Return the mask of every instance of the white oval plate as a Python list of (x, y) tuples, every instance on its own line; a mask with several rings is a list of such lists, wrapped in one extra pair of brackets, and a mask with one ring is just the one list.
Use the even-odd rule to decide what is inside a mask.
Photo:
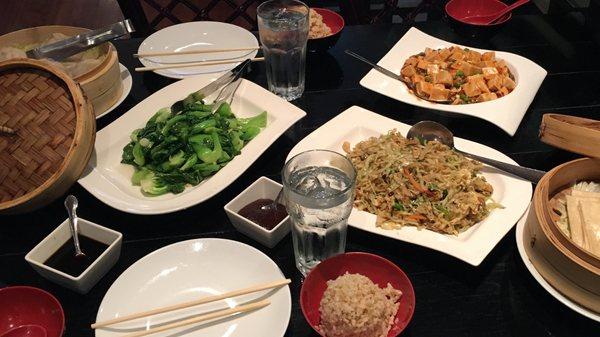
[[(514, 225), (525, 211), (532, 197), (532, 187), (529, 182), (506, 174), (494, 168), (485, 165), (482, 174), (494, 189), (492, 198), (506, 208), (493, 210), (487, 218), (458, 235), (447, 235), (428, 230), (419, 230), (415, 227), (409, 226), (394, 230), (386, 230), (376, 226), (376, 216), (370, 213), (353, 209), (348, 221), (348, 225), (380, 235), (430, 248), (455, 257), (475, 266), (479, 265), (500, 240)], [(344, 141), (350, 142), (351, 146), (370, 137), (387, 133), (390, 129), (396, 129), (405, 135), (411, 126), (377, 114), (357, 106), (353, 106), (328, 122), (298, 143), (291, 151), (287, 159), (303, 151), (315, 149), (327, 149), (343, 153), (342, 145)], [(507, 156), (496, 150), (481, 144), (460, 138), (455, 138), (456, 147), (464, 151), (512, 164), (518, 164)]]
[(143, 126), (160, 108), (166, 107), (207, 85), (211, 79), (204, 76), (186, 78), (174, 83), (154, 93), (97, 133), (94, 151), (86, 169), (79, 181), (82, 186), (98, 199), (110, 206), (125, 212), (140, 214), (160, 214), (172, 212), (193, 206), (208, 199), (221, 191), (234, 181), (280, 136), (290, 127), (300, 119), (305, 116), (305, 112), (256, 84), (243, 79), (232, 101), (232, 111), (239, 117), (250, 117), (267, 110), (267, 126), (241, 150), (241, 154), (234, 158), (213, 176), (205, 180), (196, 186), (188, 186), (185, 191), (179, 194), (170, 193), (155, 197), (144, 196), (139, 187), (131, 185), (131, 177), (134, 171), (133, 166), (121, 164), (122, 148), (130, 142), (130, 135), (132, 131)]
[[(145, 39), (138, 49), (138, 53), (159, 52), (179, 52), (193, 50), (234, 48), (258, 47), (258, 42), (255, 36), (247, 30), (238, 26), (226, 23), (207, 21), (199, 21), (179, 24), (167, 27), (156, 32)], [(140, 62), (147, 67), (161, 65), (206, 61), (225, 60), (241, 58), (252, 58), (257, 55), (257, 50), (251, 51), (224, 52), (190, 55), (160, 56), (140, 58)], [(219, 72), (231, 69), (239, 63), (160, 70), (154, 72), (170, 78), (180, 79), (199, 74)]]
[(123, 102), (129, 94), (131, 90), (132, 86), (132, 82), (133, 82), (131, 74), (127, 68), (123, 64), (119, 64), (120, 70), (120, 75), (122, 80), (123, 86), (122, 94), (118, 100), (110, 107), (104, 112), (96, 116), (96, 120), (100, 118), (111, 112)]
[[(208, 238), (184, 241), (167, 246), (152, 252), (136, 262), (120, 275), (106, 293), (100, 305), (97, 316), (97, 321), (110, 319), (133, 313), (189, 301), (207, 296), (219, 294), (285, 278), (278, 266), (267, 256), (251, 246), (230, 240)], [(96, 330), (95, 337), (110, 337), (121, 336), (132, 332), (146, 330), (159, 324), (185, 318), (207, 312), (241, 305), (249, 301), (268, 299), (271, 303), (263, 308), (241, 315), (152, 334), (157, 337), (178, 335), (212, 337), (245, 337), (250, 336), (273, 337), (283, 337), (287, 328), (291, 312), (291, 298), (289, 286), (263, 291), (189, 308), (120, 323)]]
[[(600, 322), (600, 315), (586, 308), (579, 305), (563, 295), (548, 283), (538, 271), (530, 260), (530, 258), (524, 244), (525, 240), (525, 228), (527, 225), (527, 218), (528, 210), (517, 223), (515, 231), (517, 247), (522, 260), (528, 270), (536, 281), (552, 296), (560, 302), (572, 310), (582, 315), (595, 321)], [(564, 284), (569, 284), (573, 287), (579, 287), (566, 278), (562, 277), (560, 281)], [(533, 257), (540, 262), (538, 263), (545, 263), (545, 258), (538, 256)], [(533, 255), (537, 252), (534, 250), (529, 250)], [(560, 277), (560, 273), (556, 273), (554, 277)], [(549, 268), (554, 269), (550, 265)]]
[[(529, 106), (533, 100), (547, 73), (544, 69), (535, 63), (521, 56), (505, 52), (495, 51), (497, 57), (506, 61), (517, 82), (517, 86), (509, 95), (492, 101), (470, 104), (458, 105), (438, 104), (420, 99), (408, 91), (406, 85), (375, 70), (371, 70), (361, 79), (360, 84), (364, 87), (389, 97), (415, 106), (481, 118), (494, 124), (510, 135), (514, 135)], [(394, 72), (399, 73), (406, 59), (411, 56), (422, 52), (427, 48), (442, 48), (454, 45), (463, 46), (442, 40), (426, 34), (412, 27), (377, 64)], [(488, 51), (476, 48), (467, 47), (480, 52)]]

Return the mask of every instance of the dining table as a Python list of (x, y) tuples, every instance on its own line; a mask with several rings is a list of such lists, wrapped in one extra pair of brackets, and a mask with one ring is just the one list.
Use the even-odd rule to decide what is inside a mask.
[[(548, 73), (514, 136), (509, 135), (494, 125), (478, 118), (446, 114), (406, 104), (361, 87), (360, 80), (371, 68), (344, 53), (346, 48), (377, 62), (411, 27), (401, 23), (345, 26), (336, 45), (324, 52), (307, 52), (306, 89), (302, 97), (292, 103), (306, 112), (306, 116), (284, 133), (233, 183), (212, 198), (185, 210), (161, 215), (135, 215), (116, 210), (98, 200), (77, 183), (67, 192), (79, 198), (78, 213), (80, 217), (123, 233), (122, 251), (118, 262), (87, 294), (81, 295), (42, 278), (24, 261), (25, 254), (68, 217), (61, 198), (31, 213), (0, 216), (0, 286), (25, 285), (39, 287), (53, 294), (61, 302), (66, 318), (65, 336), (94, 336), (90, 324), (94, 322), (101, 302), (106, 292), (119, 275), (140, 258), (162, 247), (181, 241), (199, 238), (221, 238), (239, 241), (255, 247), (270, 257), (291, 280), (292, 310), (286, 336), (318, 336), (307, 323), (300, 308), (299, 297), (303, 279), (295, 264), (291, 237), (288, 233), (272, 250), (237, 232), (222, 207), (262, 175), (281, 182), (281, 171), (288, 153), (304, 137), (348, 108), (359, 106), (401, 122), (411, 124), (424, 120), (436, 121), (446, 126), (457, 136), (487, 145), (504, 153), (521, 165), (542, 170), (547, 170), (580, 156), (542, 143), (538, 137), (542, 114), (550, 112), (597, 119), (600, 113), (600, 43), (576, 15), (556, 16), (527, 13), (513, 17), (496, 31), (484, 36), (465, 35), (455, 30), (444, 17), (413, 24), (420, 30), (435, 37), (458, 44), (513, 53), (526, 57), (546, 69)], [(406, 273), (415, 290), (416, 304), (413, 318), (401, 336), (427, 337), (442, 336), (600, 336), (600, 324), (576, 313), (550, 295), (530, 274), (518, 253), (514, 228), (510, 230), (478, 267), (434, 250), (365, 232), (351, 227), (348, 232), (346, 250), (374, 253), (392, 261)], [(133, 86), (129, 95), (119, 107), (97, 121), (97, 131), (101, 130), (150, 95), (175, 81), (150, 72), (134, 72), (140, 64), (133, 56), (144, 39), (131, 38), (114, 41), (121, 62), (132, 74)], [(264, 87), (267, 83), (264, 64), (256, 61), (246, 78)], [(497, 114), (509, 113), (498, 109)]]

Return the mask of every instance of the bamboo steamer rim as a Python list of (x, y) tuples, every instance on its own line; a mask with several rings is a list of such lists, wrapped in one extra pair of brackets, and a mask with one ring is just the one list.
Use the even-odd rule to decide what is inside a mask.
[[(84, 106), (89, 109), (91, 105), (81, 90), (80, 85), (73, 80), (69, 75), (56, 67), (46, 62), (27, 58), (21, 58), (0, 62), (0, 72), (5, 70), (19, 68), (32, 68), (45, 71), (55, 76), (65, 84), (71, 94), (73, 106), (75, 110), (76, 118), (75, 129), (70, 146), (59, 167), (46, 181), (31, 191), (15, 199), (0, 203), (0, 211), (8, 210), (22, 204), (26, 203), (53, 185), (65, 172), (68, 159), (72, 157), (74, 153), (78, 148), (79, 144), (76, 140), (82, 138), (84, 130), (84, 119), (82, 118), (86, 112)], [(93, 145), (84, 157), (89, 159), (93, 150)], [(91, 136), (95, 138), (95, 126)], [(81, 175), (82, 170), (76, 174)], [(88, 111), (93, 116), (93, 111)]]
[[(567, 237), (557, 225), (549, 216), (549, 209), (548, 204), (551, 194), (557, 191), (550, 191), (549, 186), (551, 179), (564, 170), (574, 165), (579, 165), (591, 160), (600, 162), (600, 159), (594, 158), (581, 158), (564, 163), (550, 170), (537, 184), (532, 202), (534, 207), (535, 215), (542, 231), (552, 245), (566, 257), (571, 261), (590, 272), (600, 276), (600, 258), (577, 245), (572, 239)], [(561, 188), (568, 187), (563, 185)]]

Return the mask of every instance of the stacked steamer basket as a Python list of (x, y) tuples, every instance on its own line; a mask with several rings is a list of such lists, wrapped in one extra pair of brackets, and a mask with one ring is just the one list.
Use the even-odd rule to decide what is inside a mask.
[[(118, 55), (114, 46), (110, 42), (99, 46), (102, 62), (88, 72), (78, 76), (74, 80), (79, 83), (84, 93), (90, 101), (93, 107), (96, 116), (100, 115), (116, 103), (121, 96), (123, 91), (123, 85), (119, 67)], [(83, 33), (88, 32), (88, 29), (78, 27), (60, 26), (42, 26), (24, 29), (6, 34), (0, 37), (0, 47), (4, 47), (17, 45), (21, 46), (34, 45), (38, 44), (43, 41), (53, 33), (60, 33), (68, 36), (72, 36)]]
[(554, 288), (573, 301), (590, 310), (600, 313), (600, 257), (581, 248), (558, 227), (557, 222), (559, 215), (554, 211), (558, 198), (563, 197), (566, 191), (576, 183), (582, 181), (600, 181), (600, 126), (600, 121), (555, 114), (545, 114), (540, 129), (540, 139), (551, 145), (590, 157), (568, 162), (554, 168), (541, 179), (536, 188), (525, 228), (526, 250), (535, 251), (529, 255), (531, 261), (538, 271)]
[(63, 195), (67, 190), (80, 176), (87, 164), (93, 150), (95, 135), (95, 120), (92, 107), (79, 86), (67, 74), (46, 62), (28, 59), (15, 59), (0, 63), (0, 214), (19, 213), (30, 211), (40, 207)]

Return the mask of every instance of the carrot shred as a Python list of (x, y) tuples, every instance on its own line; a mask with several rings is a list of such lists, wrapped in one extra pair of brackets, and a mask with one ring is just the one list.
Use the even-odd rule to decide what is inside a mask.
[(428, 189), (424, 187), (416, 181), (406, 166), (403, 169), (404, 176), (405, 175), (413, 187), (418, 191), (422, 193), (424, 193), (431, 197), (436, 195)]
[(409, 221), (414, 221), (418, 222), (422, 221), (427, 220), (427, 217), (424, 216), (420, 214), (411, 214), (413, 215), (406, 216), (405, 219)]

